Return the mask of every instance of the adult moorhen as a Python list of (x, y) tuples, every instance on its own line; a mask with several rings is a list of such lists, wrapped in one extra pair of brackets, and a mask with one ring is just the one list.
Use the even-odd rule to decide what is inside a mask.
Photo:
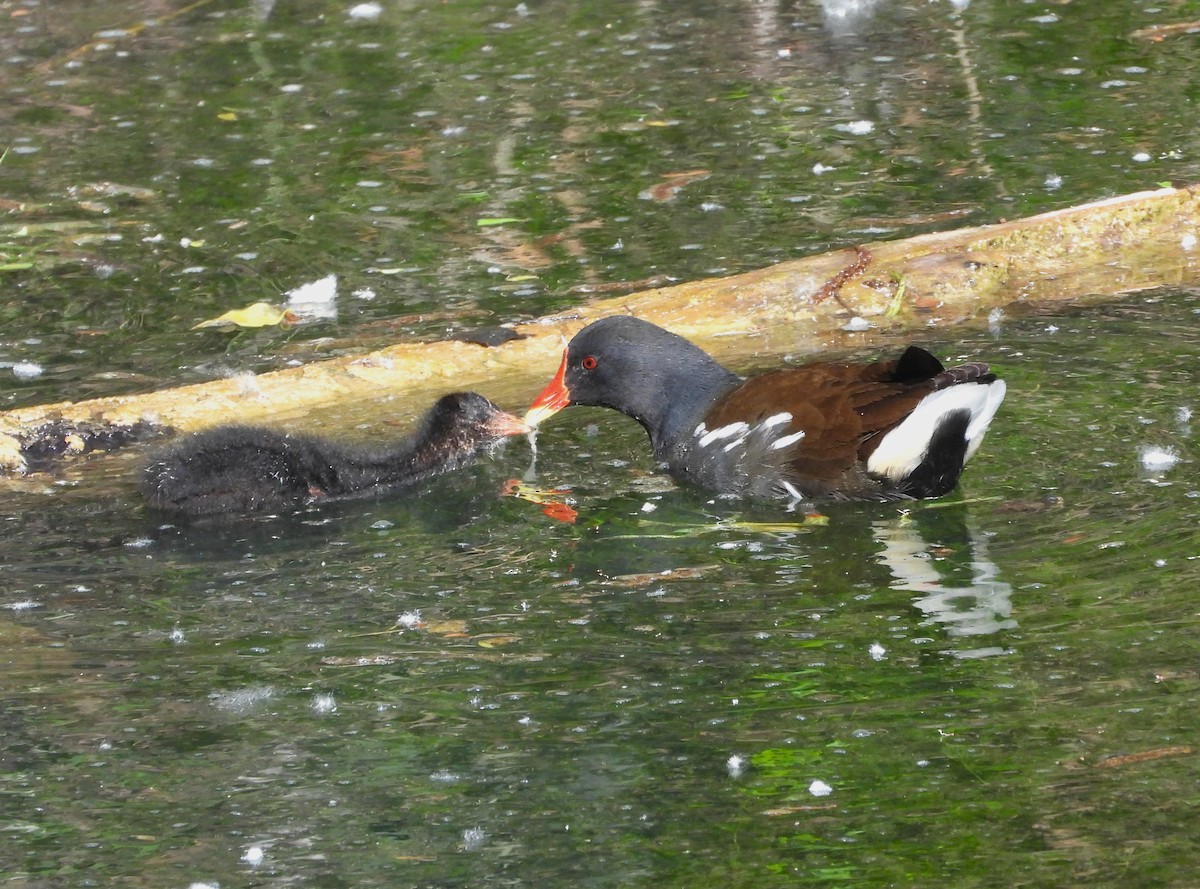
[(483, 396), (471, 392), (445, 395), (426, 413), (409, 439), (381, 450), (343, 444), (308, 435), (295, 435), (261, 427), (233, 425), (216, 427), (189, 435), (149, 463), (140, 481), (141, 492), (153, 507), (195, 515), (286, 510), (312, 502), (366, 498), (391, 493), (463, 466), (507, 437), (530, 431), (521, 420), (499, 409)]
[(636, 419), (648, 432), (656, 455), (676, 478), (727, 495), (798, 500), (820, 497), (874, 500), (939, 497), (952, 490), (1005, 396), (1005, 384), (979, 362), (946, 369), (931, 353), (911, 346), (897, 360), (869, 363), (819, 363), (775, 371), (743, 380), (686, 339), (640, 319), (616, 315), (589, 324), (569, 342), (557, 374), (531, 406), (524, 419), (532, 428), (569, 404), (611, 407)]

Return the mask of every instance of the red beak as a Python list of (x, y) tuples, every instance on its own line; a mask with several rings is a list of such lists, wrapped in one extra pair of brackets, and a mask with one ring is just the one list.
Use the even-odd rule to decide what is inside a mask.
[(562, 361), (556, 375), (534, 401), (525, 415), (524, 421), (530, 428), (535, 428), (544, 420), (571, 404), (570, 392), (564, 381), (568, 357), (568, 351), (564, 349)]

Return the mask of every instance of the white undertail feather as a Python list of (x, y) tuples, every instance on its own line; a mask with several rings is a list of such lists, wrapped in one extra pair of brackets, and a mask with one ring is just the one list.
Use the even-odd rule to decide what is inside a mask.
[(966, 410), (970, 417), (965, 434), (967, 445), (964, 463), (972, 457), (981, 443), (987, 428), (1004, 398), (1006, 387), (1002, 379), (987, 383), (962, 383), (927, 395), (900, 424), (885, 436), (867, 462), (868, 471), (876, 475), (898, 480), (904, 479), (918, 468), (926, 457), (930, 442), (945, 416), (951, 413)]
[(968, 446), (964, 459), (964, 463), (970, 460), (980, 446), (989, 425), (1004, 399), (1006, 391), (1006, 385), (1003, 380), (998, 380), (986, 385), (987, 401), (983, 410), (973, 415), (967, 430), (966, 435)]

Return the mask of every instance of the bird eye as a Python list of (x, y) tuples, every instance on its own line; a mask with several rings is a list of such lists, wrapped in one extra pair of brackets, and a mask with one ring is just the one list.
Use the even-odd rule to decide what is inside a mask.
[(589, 371), (595, 370), (599, 363), (593, 355), (587, 355), (580, 362), (582, 368)]

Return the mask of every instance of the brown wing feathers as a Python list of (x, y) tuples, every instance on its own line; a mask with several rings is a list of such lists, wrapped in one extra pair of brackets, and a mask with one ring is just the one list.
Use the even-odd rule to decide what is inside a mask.
[(896, 360), (867, 365), (827, 364), (776, 371), (749, 379), (722, 399), (709, 414), (705, 423), (710, 430), (737, 421), (753, 423), (785, 410), (793, 415), (787, 432), (805, 431), (805, 437), (792, 449), (788, 463), (798, 475), (818, 479), (835, 479), (869, 457), (881, 436), (904, 419), (924, 397), (937, 388), (953, 384), (949, 379), (937, 387), (934, 380), (961, 370), (969, 374), (958, 381), (980, 375), (971, 365), (942, 372), (923, 381), (895, 382)]

